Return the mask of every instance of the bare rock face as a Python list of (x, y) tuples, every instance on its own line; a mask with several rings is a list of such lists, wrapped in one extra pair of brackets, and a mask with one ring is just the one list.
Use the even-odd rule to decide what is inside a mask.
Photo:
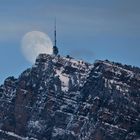
[(82, 61), (77, 61), (70, 57), (53, 56), (44, 54), (40, 54), (36, 60), (35, 65), (23, 72), (18, 79), (11, 77), (7, 78), (4, 83), (0, 88), (0, 138), (4, 140), (136, 140), (140, 139), (140, 69), (138, 68), (107, 61), (96, 61), (93, 65)]

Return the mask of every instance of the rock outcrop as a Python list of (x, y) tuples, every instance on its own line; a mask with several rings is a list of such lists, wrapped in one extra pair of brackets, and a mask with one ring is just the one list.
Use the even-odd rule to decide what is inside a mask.
[(140, 69), (138, 68), (107, 61), (97, 61), (93, 64), (90, 64), (83, 61), (77, 61), (70, 57), (53, 56), (44, 54), (40, 54), (36, 60), (35, 65), (23, 72), (18, 79), (10, 77), (5, 80), (4, 84), (0, 86), (0, 137), (4, 140), (71, 140), (136, 140), (140, 139)]

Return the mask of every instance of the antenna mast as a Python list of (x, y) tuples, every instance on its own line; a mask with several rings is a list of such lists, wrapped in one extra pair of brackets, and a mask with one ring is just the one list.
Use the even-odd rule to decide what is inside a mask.
[(56, 17), (55, 19), (54, 32), (54, 43), (53, 50), (53, 54), (56, 55), (59, 53), (58, 49), (56, 45), (57, 45), (56, 42), (57, 44), (56, 35)]
[(55, 21), (54, 30), (54, 46), (56, 47), (57, 40), (56, 39), (56, 19), (55, 17)]

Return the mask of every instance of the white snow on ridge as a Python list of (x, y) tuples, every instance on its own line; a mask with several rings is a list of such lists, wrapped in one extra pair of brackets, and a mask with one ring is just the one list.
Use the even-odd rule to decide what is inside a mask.
[(119, 127), (116, 125), (114, 125), (107, 123), (104, 122), (104, 125), (117, 129), (127, 132), (127, 130)]
[(10, 136), (14, 137), (20, 140), (38, 140), (35, 138), (23, 137), (18, 135), (13, 132), (11, 132), (0, 130), (1, 133), (6, 134)]
[[(83, 85), (84, 83), (84, 79), (86, 79), (87, 78), (90, 71), (93, 67), (93, 65), (85, 62), (81, 60), (76, 60), (72, 58), (61, 57), (61, 58), (56, 57), (56, 58), (53, 59), (54, 64), (55, 63), (59, 62), (62, 66), (61, 65), (58, 69), (58, 67), (55, 68), (56, 75), (58, 75), (62, 85), (62, 91), (64, 91), (64, 92), (69, 90), (69, 86), (74, 85), (77, 83), (79, 83), (79, 85)], [(72, 73), (73, 74), (69, 74), (62, 72), (64, 71), (66, 66), (68, 66), (74, 69), (74, 68), (78, 70)]]
[(56, 70), (56, 73), (59, 77), (62, 83), (62, 90), (64, 91), (68, 91), (68, 87), (69, 79), (68, 75), (66, 75), (62, 74), (62, 71), (60, 70)]
[(121, 70), (127, 72), (132, 78), (134, 74), (131, 70), (129, 70), (125, 69), (116, 65), (115, 65), (102, 61), (102, 63), (108, 66), (110, 66)]
[(64, 135), (65, 131), (66, 130), (59, 128), (55, 128), (54, 126), (54, 131), (52, 135), (54, 136), (52, 137), (56, 137), (57, 135), (61, 135), (59, 136)]

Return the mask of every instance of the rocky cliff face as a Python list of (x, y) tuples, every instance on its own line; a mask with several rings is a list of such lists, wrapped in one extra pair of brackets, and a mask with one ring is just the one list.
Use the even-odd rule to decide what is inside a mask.
[(82, 61), (77, 61), (72, 58), (68, 57), (67, 58), (58, 56), (55, 57), (50, 55), (40, 54), (33, 67), (28, 69), (21, 74), (18, 79), (11, 77), (7, 78), (4, 83), (0, 88), (0, 137), (4, 140), (136, 140), (140, 139), (140, 69), (107, 61), (97, 61), (93, 64), (86, 63)]

